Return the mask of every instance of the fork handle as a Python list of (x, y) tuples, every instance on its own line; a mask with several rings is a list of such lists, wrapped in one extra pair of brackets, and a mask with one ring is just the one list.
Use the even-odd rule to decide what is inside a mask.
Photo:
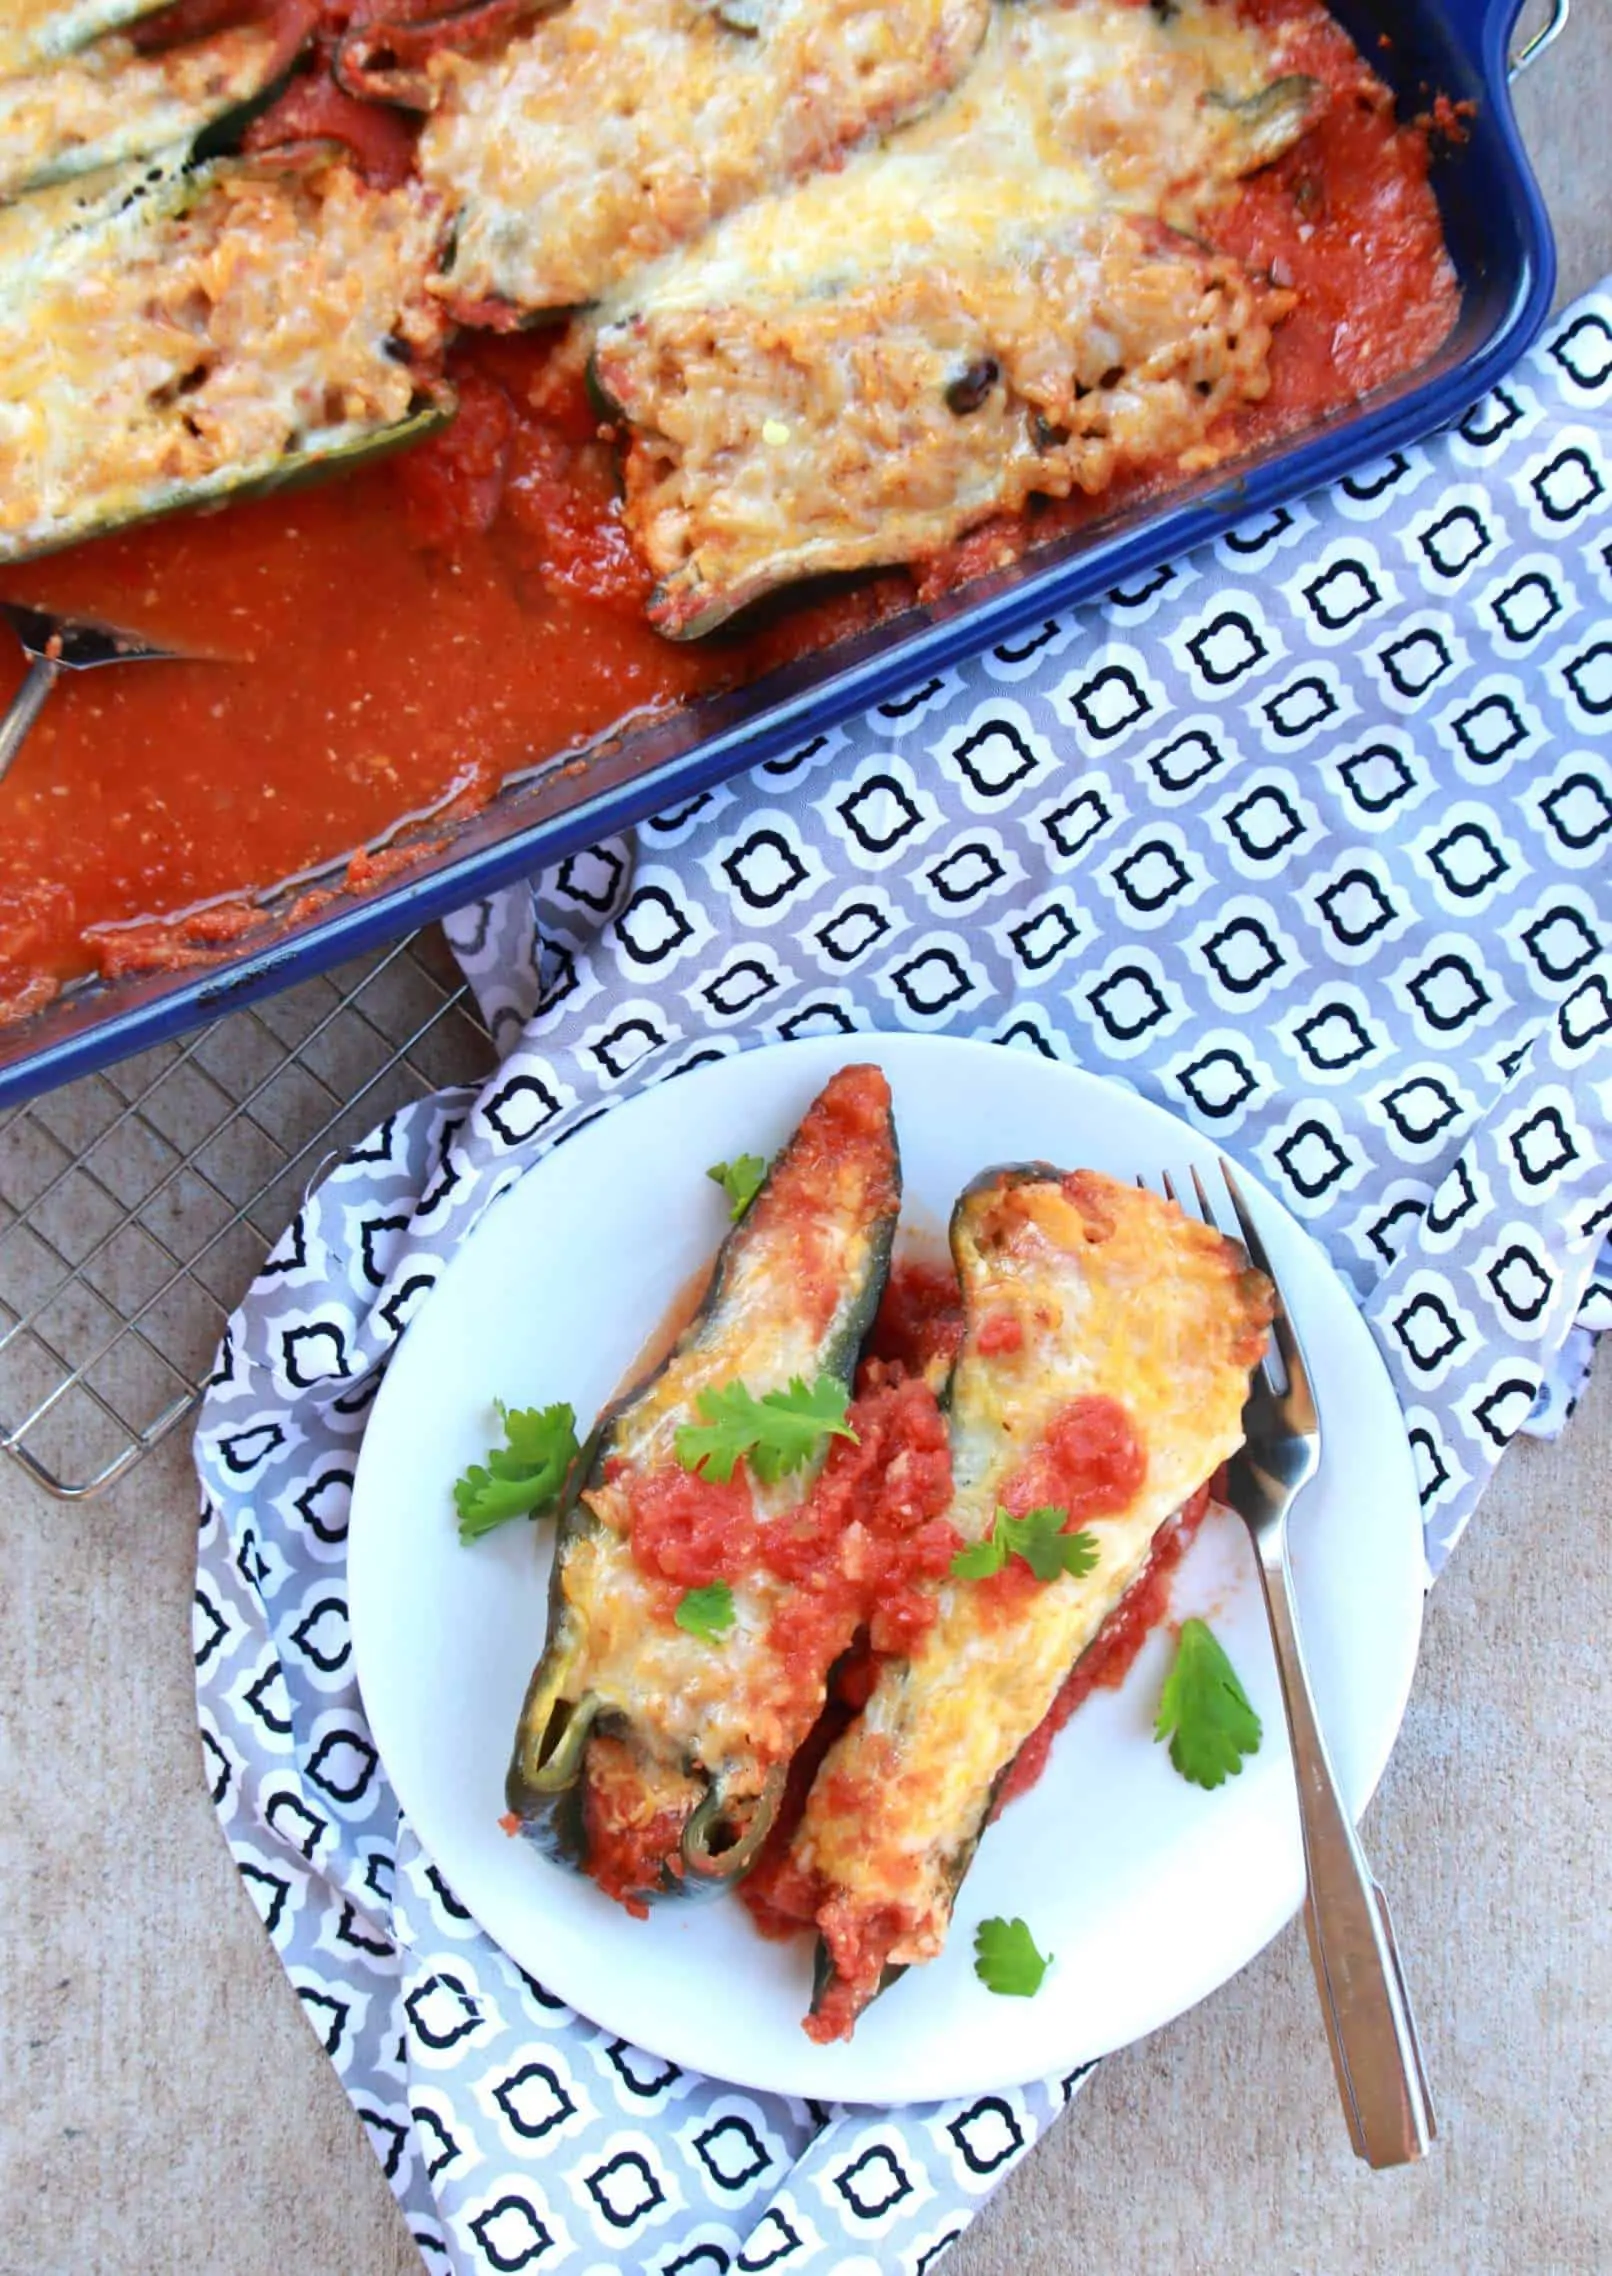
[(0, 780), (6, 774), (52, 689), (62, 667), (52, 658), (35, 656), (0, 724)]
[(1260, 1542), (1259, 1566), (1278, 1668), (1295, 1770), (1307, 1879), (1305, 1921), (1332, 2057), (1355, 2152), (1373, 2168), (1387, 2168), (1423, 2159), (1438, 2128), (1385, 1895), (1374, 1881), (1336, 1786), (1310, 1693), (1281, 1526)]

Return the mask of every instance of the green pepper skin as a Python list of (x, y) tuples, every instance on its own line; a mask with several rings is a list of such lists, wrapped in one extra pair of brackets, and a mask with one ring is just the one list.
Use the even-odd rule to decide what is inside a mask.
[[(604, 1484), (607, 1467), (653, 1414), (695, 1420), (691, 1408), (656, 1402), (672, 1368), (688, 1356), (721, 1352), (720, 1378), (771, 1388), (762, 1338), (778, 1311), (757, 1313), (759, 1285), (770, 1299), (781, 1276), (763, 1269), (774, 1254), (784, 1257), (794, 1185), (811, 1169), (799, 1129), (775, 1161), (750, 1208), (721, 1244), (708, 1292), (665, 1361), (600, 1415), (558, 1518), (549, 1592), (548, 1634), (522, 1708), (506, 1783), (507, 1807), (544, 1855), (577, 1871), (589, 1870), (586, 1798), (591, 1732), (626, 1742), (654, 1779), (658, 1808), (674, 1788), (685, 1802), (681, 1839), (642, 1896), (688, 1898), (728, 1889), (748, 1869), (773, 1819), (788, 1764), (772, 1765), (758, 1797), (754, 1764), (708, 1769), (680, 1744), (658, 1731), (641, 1703), (630, 1716), (618, 1702), (604, 1703), (591, 1688), (585, 1616), (566, 1591), (566, 1575), (581, 1543), (607, 1530), (584, 1496)], [(839, 1222), (856, 1263), (801, 1373), (833, 1378), (849, 1395), (860, 1350), (884, 1291), (899, 1208), (899, 1164), (887, 1107), (877, 1168), (858, 1185), (855, 1212)], [(736, 1770), (745, 1793), (729, 1817), (724, 1807), (724, 1782)], [(793, 1288), (784, 1282), (775, 1291), (787, 1306)]]

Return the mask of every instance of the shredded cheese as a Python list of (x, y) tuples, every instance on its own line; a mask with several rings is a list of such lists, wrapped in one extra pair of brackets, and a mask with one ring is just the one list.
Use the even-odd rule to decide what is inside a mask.
[(454, 262), (440, 289), (459, 308), (494, 301), (533, 311), (592, 302), (657, 255), (698, 238), (715, 220), (760, 192), (833, 162), (843, 148), (920, 110), (957, 80), (986, 30), (988, 0), (774, 0), (754, 33), (737, 31), (699, 0), (573, 0), (490, 60), (440, 54), (430, 64), (439, 100), (420, 143), (418, 171), (457, 211)]

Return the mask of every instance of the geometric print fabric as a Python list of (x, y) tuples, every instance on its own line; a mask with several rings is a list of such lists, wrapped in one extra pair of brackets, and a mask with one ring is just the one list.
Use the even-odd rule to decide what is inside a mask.
[(454, 918), (448, 930), (505, 1055), (487, 1086), (402, 1109), (331, 1171), (274, 1251), (226, 1335), (196, 1438), (204, 1498), (194, 1632), (206, 1772), (240, 1871), (433, 2267), (463, 2270), (860, 2271), (926, 2269), (1079, 2086), (1070, 2078), (969, 2102), (874, 2114), (752, 2095), (679, 2071), (565, 2011), (478, 1932), (396, 1812), (353, 1682), (344, 1582), (346, 1504), (365, 1417), (390, 1350), (464, 1232), (535, 1157), (645, 1085), (758, 1042), (882, 1027), (985, 1037), (1094, 1069), (1172, 1108), (1279, 1191), (1352, 1283), (1400, 1393), (1417, 1458), (1429, 1571), (1436, 1575), (1507, 1442), (1531, 1415), (1558, 1423), (1595, 1330), (1612, 1324), (1612, 1277), (1595, 1264), (1612, 1218), (1612, 295), (1569, 309), (1515, 373), (1453, 428), (935, 678), (865, 716)]

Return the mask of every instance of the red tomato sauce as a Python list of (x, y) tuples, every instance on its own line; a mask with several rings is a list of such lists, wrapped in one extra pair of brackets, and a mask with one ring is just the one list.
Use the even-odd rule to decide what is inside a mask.
[[(757, 621), (686, 647), (661, 640), (641, 619), (645, 582), (621, 526), (612, 451), (555, 336), (463, 334), (450, 359), (463, 407), (447, 436), (323, 486), (180, 516), (0, 573), (0, 596), (112, 622), (209, 660), (66, 676), (0, 791), (0, 1018), (21, 1016), (79, 975), (210, 961), (269, 920), (261, 905), (289, 879), (361, 889), (392, 873), (523, 771), (856, 631), (1168, 484), (1166, 470), (1139, 470), (1106, 493), (985, 525), (928, 562), (769, 609)], [(1270, 395), (1228, 425), (1225, 441), (1251, 447), (1311, 423), (1427, 357), (1452, 325), (1458, 304), (1428, 180), (1428, 127), (1397, 127), (1386, 93), (1314, 0), (1244, 0), (1250, 16), (1301, 26), (1293, 63), (1326, 83), (1329, 112), (1279, 164), (1249, 181), (1208, 228), (1214, 242), (1297, 288), (1300, 303), (1275, 336)], [(297, 79), (253, 141), (335, 134), (379, 183), (398, 179), (410, 160), (411, 127), (346, 97), (318, 74)], [(376, 12), (350, 0), (325, 0), (327, 32)], [(21, 681), (21, 657), (0, 654), (0, 701)]]
[(1023, 1344), (1023, 1323), (1014, 1312), (1003, 1310), (989, 1315), (982, 1321), (976, 1340), (976, 1348), (982, 1356), (1010, 1355), (1020, 1350)]
[[(1003, 1487), (1002, 1502), (1012, 1516), (1022, 1517), (1037, 1506), (1060, 1505), (1068, 1512), (1062, 1532), (1078, 1533), (1087, 1522), (1120, 1512), (1132, 1502), (1147, 1477), (1146, 1449), (1124, 1404), (1106, 1396), (1084, 1396), (1073, 1399), (1056, 1414), (1030, 1455)], [(1015, 1620), (1041, 1585), (1024, 1559), (1014, 1556), (995, 1574), (977, 1583), (982, 1614), (997, 1622)]]
[(1108, 1396), (1080, 1396), (1069, 1401), (1053, 1418), (1032, 1453), (1005, 1484), (1002, 1500), (1012, 1515), (1021, 1516), (1038, 1506), (1056, 1502), (1068, 1510), (1068, 1530), (1091, 1518), (1117, 1513), (1135, 1498), (1147, 1476), (1147, 1455), (1127, 1407)]
[(878, 1365), (918, 1376), (948, 1375), (962, 1341), (964, 1321), (960, 1289), (950, 1262), (931, 1263), (918, 1258), (902, 1258), (893, 1263), (868, 1342), (865, 1366)]
[(589, 1747), (589, 1773), (584, 1785), (583, 1814), (589, 1873), (600, 1888), (636, 1917), (647, 1918), (648, 1908), (643, 1893), (658, 1886), (663, 1868), (681, 1871), (679, 1844), (688, 1810), (671, 1808), (645, 1812), (641, 1787), (630, 1754), (616, 1740), (594, 1737)]
[(792, 1584), (774, 1615), (767, 1641), (795, 1686), (816, 1707), (829, 1668), (863, 1628), (879, 1651), (909, 1651), (934, 1618), (933, 1601), (918, 1585), (945, 1572), (962, 1539), (942, 1517), (952, 1490), (947, 1432), (932, 1391), (920, 1380), (898, 1379), (875, 1384), (855, 1397), (846, 1416), (856, 1438), (835, 1438), (812, 1489), (795, 1511), (773, 1519), (758, 1515), (746, 1466), (741, 1460), (728, 1483), (673, 1465), (644, 1472), (615, 1467), (611, 1477), (628, 1491), (633, 1558), (645, 1575), (683, 1589), (741, 1581), (761, 1571)]

